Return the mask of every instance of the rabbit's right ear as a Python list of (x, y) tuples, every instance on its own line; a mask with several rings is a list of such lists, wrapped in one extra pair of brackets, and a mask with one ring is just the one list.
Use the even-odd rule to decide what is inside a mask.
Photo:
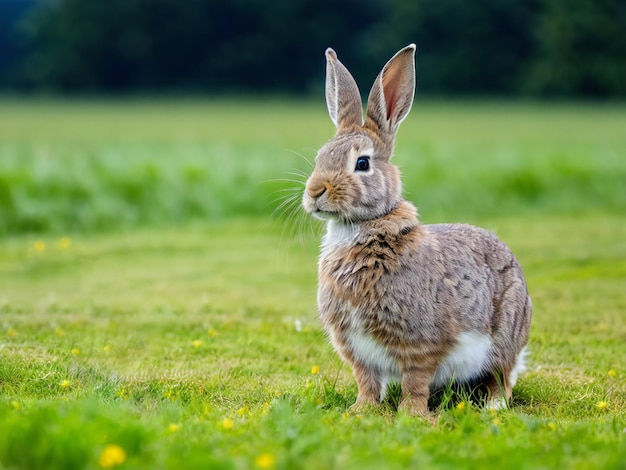
[(362, 103), (358, 87), (353, 77), (343, 64), (339, 61), (334, 50), (329, 47), (326, 51), (327, 64), (326, 73), (326, 100), (329, 114), (339, 133), (344, 130), (347, 130), (355, 125), (361, 126), (363, 123), (363, 116)]
[(402, 49), (389, 60), (376, 79), (370, 93), (367, 108), (367, 120), (373, 123), (373, 127), (377, 128), (383, 138), (393, 139), (400, 123), (407, 115), (411, 108), (415, 91), (415, 44), (411, 44)]

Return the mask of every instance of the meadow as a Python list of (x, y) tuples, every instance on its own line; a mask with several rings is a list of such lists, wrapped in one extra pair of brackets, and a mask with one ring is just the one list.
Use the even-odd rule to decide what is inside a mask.
[(431, 401), (440, 418), (436, 426), (395, 411), (398, 390), (378, 409), (356, 414), (348, 409), (358, 393), (349, 368), (341, 363), (322, 333), (315, 312), (317, 246), (324, 228), (297, 211), (297, 195), (318, 147), (334, 134), (323, 101), (261, 100), (166, 100), (72, 101), (3, 99), (0, 103), (0, 469), (201, 468), (247, 469), (330, 468), (572, 468), (623, 469), (626, 461), (626, 163), (626, 105), (597, 104), (418, 101), (400, 131), (394, 158), (404, 176), (406, 198), (417, 203), (423, 222), (461, 221), (490, 228), (509, 244), (525, 269), (534, 306), (529, 370), (518, 380), (510, 410), (483, 411), (468, 391), (445, 390)]

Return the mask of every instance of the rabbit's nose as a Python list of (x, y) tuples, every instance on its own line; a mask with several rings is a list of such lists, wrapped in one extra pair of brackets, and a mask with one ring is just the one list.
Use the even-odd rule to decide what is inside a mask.
[(311, 184), (307, 186), (307, 192), (310, 197), (314, 199), (318, 199), (320, 197), (328, 190), (328, 184), (326, 183), (319, 183), (317, 184)]

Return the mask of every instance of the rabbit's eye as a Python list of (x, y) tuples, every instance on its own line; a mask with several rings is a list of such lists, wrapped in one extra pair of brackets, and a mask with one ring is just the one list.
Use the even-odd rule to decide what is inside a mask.
[(369, 157), (361, 156), (362, 157), (358, 157), (356, 164), (355, 171), (368, 171), (370, 167), (369, 161)]

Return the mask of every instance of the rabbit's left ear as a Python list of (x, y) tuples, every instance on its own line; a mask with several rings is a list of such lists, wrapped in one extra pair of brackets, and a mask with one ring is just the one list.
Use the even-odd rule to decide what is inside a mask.
[(411, 44), (395, 54), (386, 64), (376, 79), (369, 95), (367, 110), (367, 120), (372, 120), (381, 133), (381, 137), (393, 138), (401, 122), (407, 115), (411, 108), (415, 91), (415, 44)]
[(329, 47), (326, 51), (327, 64), (326, 73), (326, 101), (330, 117), (338, 129), (338, 133), (351, 128), (356, 125), (361, 126), (363, 123), (363, 116), (362, 103), (358, 87), (353, 77), (343, 64), (339, 61), (334, 50)]

